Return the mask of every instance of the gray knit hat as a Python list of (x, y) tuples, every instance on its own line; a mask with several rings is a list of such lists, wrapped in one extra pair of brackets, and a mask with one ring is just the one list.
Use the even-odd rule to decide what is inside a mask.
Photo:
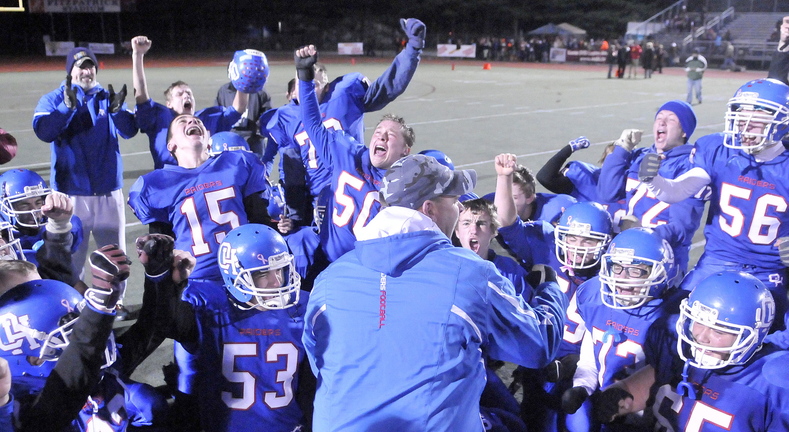
[(386, 172), (380, 192), (381, 201), (387, 205), (417, 209), (426, 201), (443, 195), (460, 196), (472, 192), (476, 183), (477, 176), (475, 170), (458, 170), (454, 171), (439, 163), (435, 158), (421, 154), (405, 156), (393, 164)]

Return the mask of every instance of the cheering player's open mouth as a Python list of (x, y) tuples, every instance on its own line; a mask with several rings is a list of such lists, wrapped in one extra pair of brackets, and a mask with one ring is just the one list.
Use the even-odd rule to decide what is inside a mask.
[(661, 141), (665, 139), (666, 134), (666, 130), (661, 128), (660, 130), (659, 128), (655, 137), (655, 141)]
[(480, 248), (480, 245), (478, 240), (476, 239), (469, 239), (469, 247), (473, 252), (478, 253)]
[(190, 136), (194, 135), (203, 136), (203, 130), (198, 126), (194, 125), (189, 127), (185, 130), (185, 135)]
[(383, 146), (379, 145), (376, 145), (374, 148), (374, 155), (377, 156), (381, 157), (385, 156), (387, 152), (387, 148)]
[(192, 108), (192, 103), (187, 101), (186, 103), (185, 101), (183, 105), (184, 111), (191, 110)]

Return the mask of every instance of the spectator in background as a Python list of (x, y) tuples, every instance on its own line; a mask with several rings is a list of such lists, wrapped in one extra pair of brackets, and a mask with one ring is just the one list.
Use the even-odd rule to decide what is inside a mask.
[(607, 48), (607, 52), (606, 63), (609, 65), (607, 78), (610, 79), (612, 78), (612, 72), (617, 59), (617, 55), (618, 45), (615, 43), (611, 43)]
[(736, 65), (734, 59), (734, 54), (735, 50), (733, 44), (730, 42), (726, 42), (724, 50), (724, 62), (721, 66), (721, 69), (725, 69), (733, 71), (736, 70)]
[(651, 41), (646, 43), (645, 48), (642, 55), (643, 59), (644, 79), (651, 78), (655, 56), (654, 44)]
[(700, 52), (698, 48), (695, 48), (691, 56), (687, 58), (685, 62), (686, 64), (685, 70), (687, 73), (687, 94), (686, 101), (688, 104), (692, 104), (693, 96), (694, 91), (699, 104), (702, 104), (702, 82), (703, 74), (707, 67), (707, 60)]
[(641, 57), (643, 50), (641, 46), (637, 43), (631, 40), (629, 43), (629, 47), (630, 65), (628, 71), (628, 78), (637, 78), (638, 72), (637, 70), (639, 66)]
[(655, 50), (655, 60), (653, 66), (653, 71), (657, 71), (658, 73), (662, 74), (663, 62), (666, 55), (666, 51), (663, 44), (659, 44)]
[(617, 78), (624, 78), (625, 73), (627, 65), (630, 61), (629, 52), (629, 47), (624, 44), (618, 44), (617, 59), (618, 68), (617, 71)]

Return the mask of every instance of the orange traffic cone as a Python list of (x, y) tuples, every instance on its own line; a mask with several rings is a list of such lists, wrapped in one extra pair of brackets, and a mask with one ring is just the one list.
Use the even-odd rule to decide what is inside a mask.
[(455, 63), (452, 63), (451, 66), (451, 70), (455, 70)]
[(100, 69), (104, 69), (105, 67), (104, 62), (102, 61), (99, 62), (99, 67)]
[(352, 57), (351, 60), (351, 65), (355, 65), (356, 63), (355, 58)]
[(485, 63), (483, 66), (483, 70), (491, 70), (491, 63)]

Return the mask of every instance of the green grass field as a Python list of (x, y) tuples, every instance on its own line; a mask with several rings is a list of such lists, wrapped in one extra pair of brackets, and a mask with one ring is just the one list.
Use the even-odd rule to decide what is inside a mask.
[[(573, 158), (595, 163), (605, 145), (618, 138), (623, 128), (644, 129), (643, 146), (652, 144), (652, 123), (657, 108), (669, 99), (685, 99), (686, 83), (684, 70), (670, 67), (646, 81), (640, 69), (638, 79), (606, 79), (607, 66), (493, 63), (491, 70), (483, 70), (481, 62), (449, 61), (428, 58), (423, 61), (407, 91), (381, 113), (366, 115), (367, 138), (383, 112), (400, 114), (414, 127), (417, 137), (415, 150), (440, 149), (450, 156), (457, 168), (476, 168), (479, 177), (477, 191), (480, 195), (495, 190), (495, 173), (492, 160), (498, 153), (507, 152), (518, 155), (518, 161), (536, 172), (551, 155), (573, 138), (585, 134), (594, 146), (577, 154)], [(49, 181), (50, 145), (37, 139), (30, 127), (33, 111), (40, 96), (57, 87), (65, 76), (62, 66), (52, 67), (50, 62), (44, 71), (8, 72), (0, 74), (0, 91), (5, 105), (0, 111), (0, 126), (15, 136), (20, 144), (17, 157), (1, 169), (28, 168), (36, 171)], [(156, 101), (164, 103), (163, 91), (173, 80), (184, 80), (193, 87), (199, 109), (213, 105), (217, 90), (226, 80), (226, 60), (198, 60), (194, 66), (164, 67), (166, 62), (146, 62), (149, 91)], [(726, 102), (736, 89), (748, 80), (766, 76), (764, 71), (737, 73), (709, 70), (704, 79), (704, 104), (694, 106), (699, 122), (693, 138), (722, 130)], [(133, 181), (153, 168), (146, 135), (141, 134), (121, 144), (124, 166), (124, 191), (126, 195)], [(361, 59), (352, 64), (348, 58), (325, 58), (331, 78), (350, 72), (361, 72), (373, 80), (388, 67), (388, 61)], [(276, 107), (285, 103), (286, 83), (296, 74), (292, 63), (284, 55), (281, 60), (271, 61), (271, 74), (266, 87)], [(170, 361), (171, 343), (166, 343), (133, 375), (134, 379), (158, 385), (162, 382), (160, 366)], [(126, 82), (131, 92), (131, 59), (114, 61), (97, 74), (101, 85), (112, 84), (117, 89)], [(126, 303), (133, 306), (141, 301), (143, 269), (134, 256), (133, 275), (129, 282)], [(134, 251), (134, 238), (148, 231), (127, 209), (127, 251)], [(701, 233), (697, 233), (691, 257), (694, 263), (703, 248)], [(189, 65), (188, 59), (178, 64)]]

